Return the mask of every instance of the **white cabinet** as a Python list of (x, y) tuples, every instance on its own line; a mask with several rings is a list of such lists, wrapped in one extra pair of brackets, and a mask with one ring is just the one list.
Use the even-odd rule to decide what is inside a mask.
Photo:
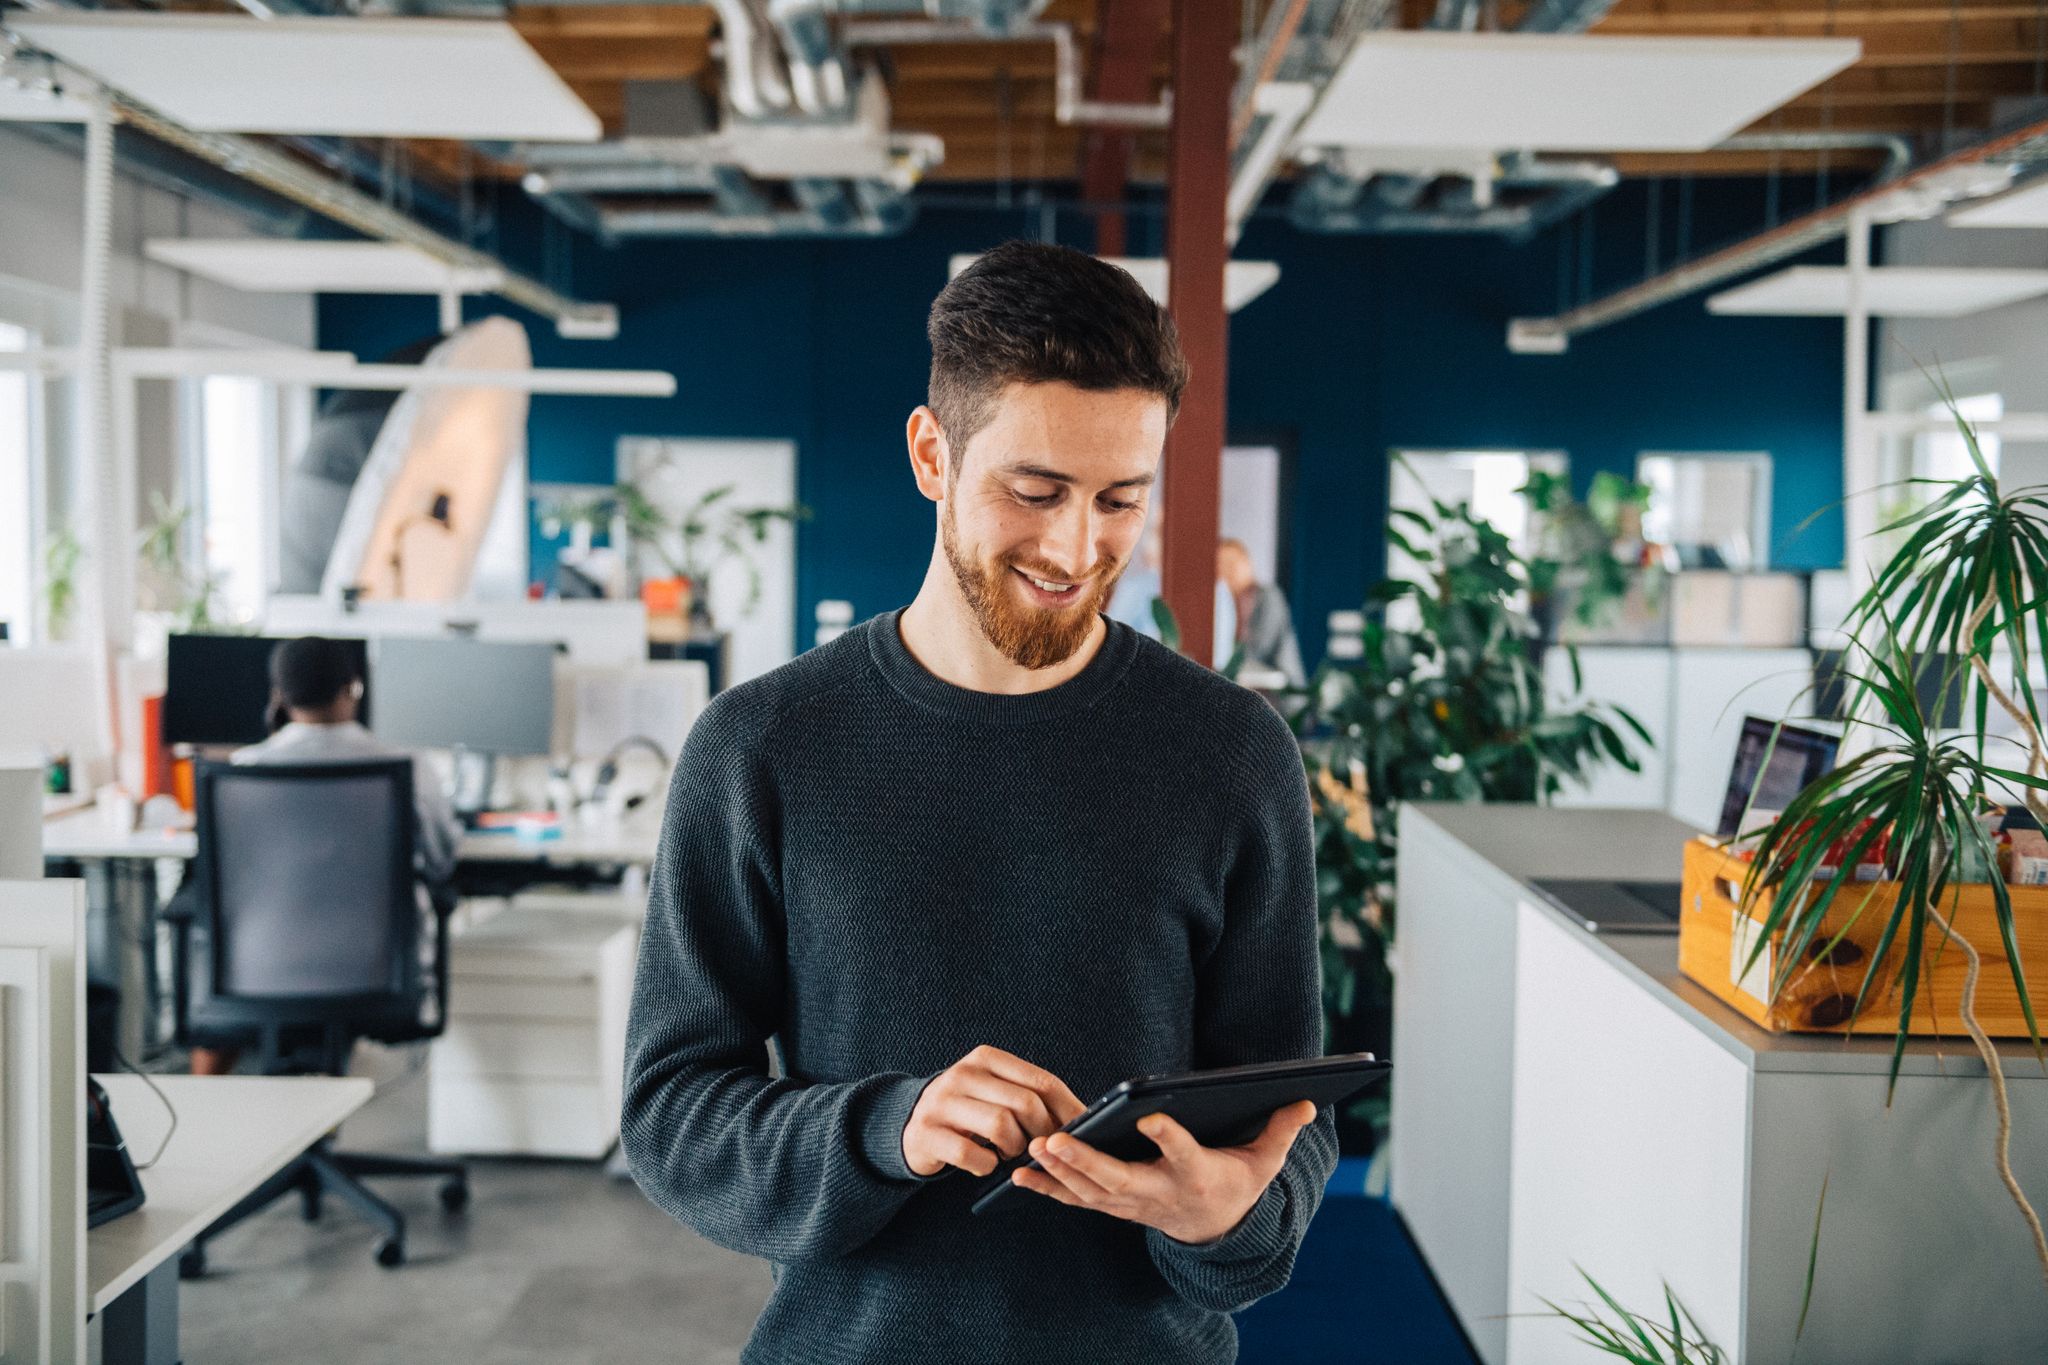
[[(2048, 1304), (2023, 1223), (1992, 1170), (1993, 1105), (1982, 1067), (1965, 1042), (1917, 1040), (1907, 1047), (1893, 1101), (1885, 1103), (1890, 1039), (1767, 1034), (1679, 975), (1673, 937), (1588, 934), (1525, 889), (1528, 879), (1675, 876), (1688, 828), (1658, 813), (1412, 804), (1401, 811), (1399, 959), (1395, 1004), (1391, 1195), (1485, 1365), (1564, 1365), (1590, 1357), (1569, 1326), (1544, 1314), (1540, 1297), (1571, 1305), (1591, 1298), (1577, 1265), (1637, 1312), (1660, 1312), (1667, 1282), (1734, 1365), (2042, 1360)], [(2020, 1041), (2002, 1046), (2015, 1124), (2012, 1160), (2020, 1183), (2038, 1199), (2048, 1180), (2048, 1080)], [(1823, 1181), (1828, 1187), (1811, 1311), (1795, 1349), (1807, 1263)]]
[(451, 940), (449, 1014), (446, 1030), (430, 1049), (429, 1142), (435, 1152), (601, 1157), (616, 1140), (620, 1106), (625, 1032), (637, 931), (634, 922), (611, 912), (512, 907)]
[(1573, 689), (1570, 656), (1558, 645), (1545, 655), (1546, 688), (1554, 700), (1579, 696), (1625, 709), (1648, 729), (1654, 744), (1646, 754), (1635, 740), (1643, 771), (1634, 775), (1611, 763), (1603, 763), (1587, 784), (1568, 786), (1556, 801), (1561, 806), (1662, 810), (1704, 830), (1716, 828), (1743, 718), (1749, 713), (1774, 719), (1807, 713), (1811, 710), (1812, 655), (1804, 649), (1607, 646), (1580, 646), (1577, 651), (1582, 688)]

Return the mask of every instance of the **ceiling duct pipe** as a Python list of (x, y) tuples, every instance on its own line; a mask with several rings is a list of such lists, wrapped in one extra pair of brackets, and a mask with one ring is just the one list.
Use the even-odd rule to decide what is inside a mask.
[(1853, 213), (1868, 212), (1875, 222), (1887, 223), (1931, 216), (1952, 201), (1994, 192), (2011, 181), (2015, 169), (2048, 165), (2048, 121), (2038, 121), (1878, 183), (1862, 191), (1783, 225), (1552, 317), (1511, 319), (1508, 328), (1508, 347), (1519, 353), (1562, 354), (1572, 337), (1631, 317), (1644, 311), (1763, 268), (1843, 236)]
[[(1050, 0), (767, 0), (767, 16), (780, 38), (796, 103), (805, 114), (822, 118), (845, 110), (852, 86), (842, 48), (835, 38), (829, 21), (832, 16), (916, 16), (957, 29), (961, 37), (1010, 36), (1031, 23)], [(721, 12), (740, 0), (720, 0)]]
[(747, 0), (709, 0), (720, 18), (720, 30), (723, 46), (724, 90), (733, 110), (743, 117), (759, 119), (789, 107), (793, 94), (779, 67), (773, 39), (761, 29), (761, 21)]
[[(1171, 91), (1165, 92), (1155, 104), (1127, 104), (1085, 100), (1078, 51), (1071, 27), (1064, 23), (1015, 23), (999, 30), (939, 21), (905, 21), (862, 24), (848, 28), (845, 39), (850, 46), (890, 46), (920, 43), (983, 41), (1050, 42), (1055, 48), (1055, 120), (1062, 125), (1151, 128), (1166, 128), (1171, 122)], [(948, 0), (932, 0), (932, 4), (949, 10), (956, 7)]]
[(617, 332), (617, 311), (615, 305), (579, 302), (509, 268), (503, 261), (439, 234), (409, 216), (262, 143), (238, 135), (195, 131), (125, 97), (114, 97), (114, 108), (121, 121), (144, 133), (371, 238), (410, 245), (459, 270), (495, 273), (501, 281), (491, 292), (555, 321), (558, 332), (567, 337), (607, 337)]
[[(1358, 176), (1346, 171), (1341, 159), (1326, 159), (1303, 178), (1290, 207), (1295, 224), (1313, 232), (1434, 230), (1419, 225), (1443, 221), (1444, 211), (1397, 216), (1356, 209), (1360, 191), (1347, 181), (1370, 180), (1373, 197), (1391, 209), (1413, 210), (1436, 177), (1401, 173)], [(1540, 33), (1573, 33), (1585, 31), (1609, 13), (1616, 0), (1536, 0), (1516, 31)], [(1562, 203), (1532, 214), (1533, 225), (1523, 223), (1518, 209), (1489, 215), (1486, 221), (1496, 225), (1475, 230), (1526, 232), (1584, 206), (1603, 191), (1598, 182), (1578, 178), (1557, 193)], [(1483, 7), (1478, 0), (1439, 0), (1428, 27), (1436, 31), (1467, 32), (1475, 30)], [(1490, 190), (1478, 185), (1466, 199), (1480, 209), (1489, 207)], [(1388, 223), (1413, 224), (1389, 229)], [(1518, 224), (1503, 230), (1499, 223)]]

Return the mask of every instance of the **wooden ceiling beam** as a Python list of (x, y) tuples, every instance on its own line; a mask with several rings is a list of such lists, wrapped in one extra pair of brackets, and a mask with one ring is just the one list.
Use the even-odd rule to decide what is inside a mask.
[(508, 21), (528, 40), (553, 36), (604, 36), (645, 37), (679, 35), (707, 37), (716, 29), (716, 11), (708, 5), (660, 4), (626, 5), (571, 5), (555, 6), (516, 5), (509, 10)]
[[(1617, 170), (1626, 177), (1723, 176), (1762, 176), (1774, 170), (1785, 175), (1813, 175), (1823, 163), (1821, 152), (1785, 152), (1777, 154), (1775, 162), (1769, 153), (1742, 151), (1712, 151), (1703, 153), (1630, 153), (1610, 157)], [(1882, 153), (1837, 151), (1826, 155), (1826, 164), (1831, 174), (1879, 168), (1883, 160)]]
[(1725, 32), (1828, 31), (1845, 36), (1866, 28), (1989, 22), (2035, 22), (2037, 11), (2032, 3), (1959, 5), (1954, 11), (1945, 6), (1920, 4), (1893, 6), (1841, 6), (1834, 9), (1757, 7), (1702, 9), (1616, 9), (1592, 30), (1599, 34), (1647, 33), (1666, 34), (1681, 30)]

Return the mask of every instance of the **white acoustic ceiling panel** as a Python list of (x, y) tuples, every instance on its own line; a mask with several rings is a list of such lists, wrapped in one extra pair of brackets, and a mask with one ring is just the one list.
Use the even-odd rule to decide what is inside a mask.
[(600, 121), (508, 23), (486, 20), (293, 17), (267, 20), (232, 15), (94, 12), (11, 15), (7, 26), (22, 38), (191, 128), (208, 131), (497, 140), (595, 141), (602, 135)]
[(1949, 213), (1946, 220), (1949, 226), (1976, 228), (2048, 228), (2048, 176), (2044, 176), (2000, 197), (1967, 205)]
[[(1224, 289), (1226, 310), (1233, 313), (1266, 292), (1280, 277), (1280, 267), (1274, 261), (1226, 261)], [(1163, 306), (1167, 304), (1169, 275), (1166, 261), (1162, 258), (1103, 257), (1105, 261), (1129, 272), (1154, 300)], [(957, 275), (978, 258), (978, 254), (958, 254), (949, 259), (949, 277)]]
[(1524, 148), (1555, 151), (1695, 151), (1711, 147), (1859, 59), (1862, 44), (1854, 39), (1674, 38), (1553, 34), (1384, 31), (1368, 33), (1357, 41), (1298, 135), (1296, 146), (1372, 146), (1410, 148)]
[(144, 252), (151, 259), (241, 290), (256, 292), (404, 294), (487, 291), (502, 283), (502, 271), (456, 269), (413, 247), (397, 243), (362, 241), (313, 241), (259, 238), (225, 239), (163, 239), (146, 242)]
[[(1865, 285), (1865, 299), (1871, 315), (1895, 317), (1953, 318), (2048, 294), (2048, 269), (2013, 269), (1891, 266), (1870, 269)], [(1803, 266), (1790, 268), (1708, 298), (1708, 311), (1726, 315), (1842, 316), (1848, 308), (1848, 271), (1842, 267)]]
[(74, 123), (88, 121), (91, 111), (84, 102), (70, 96), (53, 91), (32, 91), (0, 81), (0, 122), (35, 122)]

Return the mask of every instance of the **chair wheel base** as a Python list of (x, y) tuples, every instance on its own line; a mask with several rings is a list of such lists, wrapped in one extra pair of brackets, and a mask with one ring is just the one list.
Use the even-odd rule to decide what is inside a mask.
[(180, 1255), (178, 1261), (178, 1273), (181, 1280), (198, 1279), (206, 1273), (206, 1255), (204, 1247), (196, 1244), (186, 1248)]
[(395, 1239), (385, 1239), (376, 1247), (375, 1258), (378, 1264), (386, 1268), (395, 1268), (404, 1264), (406, 1258), (404, 1245), (402, 1241)]
[(442, 1208), (449, 1213), (460, 1213), (468, 1206), (470, 1198), (469, 1188), (465, 1180), (458, 1178), (445, 1182), (440, 1188), (439, 1197)]

